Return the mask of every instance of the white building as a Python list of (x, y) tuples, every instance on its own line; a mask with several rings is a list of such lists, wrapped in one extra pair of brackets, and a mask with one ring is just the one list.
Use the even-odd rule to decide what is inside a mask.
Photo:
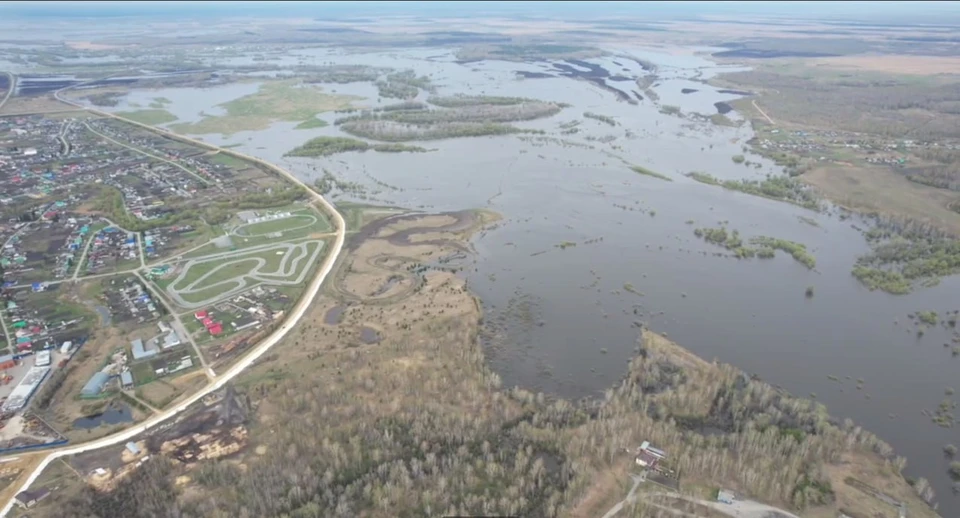
[(40, 367), (45, 367), (50, 365), (51, 361), (51, 351), (47, 350), (43, 350), (38, 352), (35, 356), (35, 366)]

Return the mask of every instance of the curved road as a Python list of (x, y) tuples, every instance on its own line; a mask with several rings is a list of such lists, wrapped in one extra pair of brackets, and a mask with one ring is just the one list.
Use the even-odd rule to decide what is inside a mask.
[[(186, 142), (263, 165), (283, 176), (295, 184), (303, 187), (315, 201), (321, 204), (334, 219), (336, 235), (332, 248), (325, 258), (315, 277), (280, 328), (273, 332), (236, 363), (204, 387), (182, 402), (140, 424), (109, 436), (82, 444), (50, 451), (23, 483), (18, 492), (27, 490), (49, 464), (56, 459), (122, 443), (176, 416), (211, 392), (218, 390), (265, 354), (268, 350), (281, 341), (304, 315), (317, 295), (339, 256), (344, 244), (346, 224), (341, 214), (326, 200), (290, 173), (260, 159), (185, 137), (167, 133), (171, 136)], [(64, 90), (59, 90), (53, 95), (62, 102), (85, 109), (95, 114), (116, 119), (156, 132), (156, 128), (105, 112), (87, 108), (83, 105), (62, 99), (59, 94)], [(14, 504), (11, 498), (0, 511), (0, 518), (8, 516)]]

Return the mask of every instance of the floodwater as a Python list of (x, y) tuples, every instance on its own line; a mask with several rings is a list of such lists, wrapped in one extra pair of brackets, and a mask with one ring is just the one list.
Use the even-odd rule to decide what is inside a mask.
[(101, 413), (76, 419), (72, 424), (73, 428), (82, 429), (91, 429), (106, 425), (107, 426), (118, 424), (133, 422), (133, 418), (131, 410), (126, 404), (112, 404)]
[[(727, 128), (662, 114), (648, 98), (637, 105), (617, 101), (614, 94), (585, 81), (564, 78), (516, 79), (515, 70), (550, 73), (551, 66), (497, 62), (456, 64), (448, 52), (432, 48), (385, 54), (350, 54), (306, 48), (292, 62), (360, 64), (412, 69), (431, 76), (441, 94), (521, 96), (572, 104), (555, 117), (516, 125), (546, 130), (551, 141), (534, 136), (504, 136), (415, 143), (436, 150), (426, 154), (347, 153), (321, 159), (283, 158), (286, 151), (316, 135), (341, 135), (337, 127), (293, 131), (294, 123), (281, 122), (264, 131), (202, 137), (215, 144), (239, 144), (239, 150), (273, 161), (311, 182), (326, 168), (344, 180), (368, 185), (368, 196), (348, 199), (441, 211), (481, 207), (499, 211), (506, 219), (473, 243), (477, 253), (465, 273), (492, 320), (507, 322), (502, 343), (489, 343), (490, 363), (508, 387), (515, 385), (572, 398), (599, 395), (619, 380), (636, 347), (637, 321), (643, 321), (704, 358), (728, 362), (802, 397), (814, 393), (838, 419), (849, 417), (886, 440), (911, 461), (906, 472), (931, 479), (945, 516), (960, 516), (960, 499), (951, 496), (941, 446), (957, 440), (955, 432), (938, 427), (920, 412), (938, 406), (946, 387), (960, 385), (960, 361), (942, 346), (951, 336), (938, 326), (917, 339), (905, 315), (922, 310), (957, 310), (960, 279), (953, 278), (905, 297), (865, 290), (849, 273), (855, 259), (868, 248), (851, 220), (694, 182), (681, 174), (700, 170), (722, 178), (756, 178), (779, 170), (769, 161), (744, 152), (744, 142), (753, 135), (749, 127)], [(738, 98), (699, 82), (726, 69), (694, 55), (625, 48), (616, 50), (660, 64), (660, 103), (678, 105), (684, 113), (715, 114), (714, 103)], [(769, 261), (714, 257), (717, 249), (693, 237), (694, 227), (715, 226), (722, 220), (746, 237), (766, 235), (805, 243), (818, 260), (812, 272), (782, 254)], [(615, 74), (643, 75), (639, 64), (622, 58), (591, 60)], [(672, 183), (630, 172), (628, 162), (671, 176)], [(586, 110), (617, 119), (615, 127), (582, 116)], [(579, 133), (562, 136), (560, 125), (580, 119)], [(745, 154), (761, 168), (732, 163), (731, 156)], [(864, 380), (862, 391), (846, 378)], [(561, 242), (577, 242), (576, 247), (558, 248)], [(806, 287), (814, 287), (814, 297), (805, 298)], [(698, 92), (682, 95), (681, 88), (696, 88)], [(812, 217), (818, 227), (799, 220)], [(630, 83), (610, 82), (627, 89)], [(353, 93), (340, 84), (338, 92)]]
[[(116, 107), (108, 107), (109, 111), (132, 111), (150, 109), (150, 104), (156, 102), (156, 98), (165, 98), (172, 102), (164, 104), (163, 108), (178, 118), (172, 124), (183, 122), (194, 123), (204, 118), (204, 115), (216, 116), (226, 114), (225, 110), (221, 104), (258, 92), (260, 82), (243, 82), (223, 85), (219, 85), (202, 88), (161, 88), (145, 90), (134, 90), (120, 99)], [(79, 99), (81, 103), (92, 106), (87, 100)], [(103, 107), (95, 107), (99, 109), (106, 109)]]

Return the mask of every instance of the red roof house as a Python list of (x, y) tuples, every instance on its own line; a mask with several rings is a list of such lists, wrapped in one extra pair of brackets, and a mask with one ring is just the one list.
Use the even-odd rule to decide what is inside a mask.
[(221, 323), (217, 323), (207, 328), (210, 334), (215, 336), (221, 334), (223, 330)]
[(195, 318), (202, 321), (208, 317), (208, 313), (205, 311), (197, 311), (199, 312), (195, 312)]

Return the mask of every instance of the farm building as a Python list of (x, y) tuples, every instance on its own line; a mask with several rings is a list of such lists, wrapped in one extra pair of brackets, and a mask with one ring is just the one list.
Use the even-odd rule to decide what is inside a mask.
[(158, 353), (157, 349), (154, 347), (145, 346), (143, 341), (140, 339), (135, 339), (131, 344), (132, 355), (135, 360), (140, 360), (154, 356)]
[(108, 374), (104, 372), (96, 372), (90, 379), (81, 390), (81, 396), (91, 397), (99, 395), (103, 390), (110, 378)]

